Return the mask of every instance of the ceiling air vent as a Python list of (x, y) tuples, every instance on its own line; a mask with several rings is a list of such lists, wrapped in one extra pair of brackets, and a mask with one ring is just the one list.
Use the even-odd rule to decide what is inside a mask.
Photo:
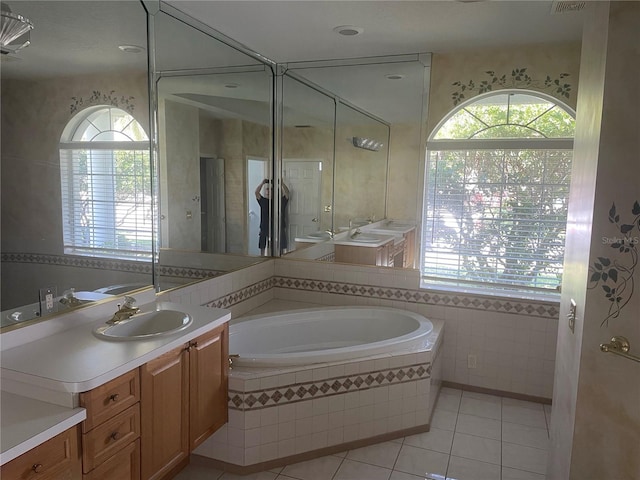
[(578, 12), (584, 9), (586, 5), (586, 1), (552, 1), (551, 14), (558, 14), (567, 13)]

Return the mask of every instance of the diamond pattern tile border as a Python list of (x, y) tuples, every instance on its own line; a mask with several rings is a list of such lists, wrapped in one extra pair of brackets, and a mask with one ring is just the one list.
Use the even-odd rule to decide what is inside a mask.
[(286, 385), (268, 389), (262, 389), (244, 392), (233, 390), (229, 390), (228, 404), (231, 409), (244, 411), (257, 409), (314, 399), (350, 392), (360, 391), (385, 386), (431, 378), (431, 363), (409, 365), (396, 368), (337, 377), (316, 381)]
[(273, 278), (275, 287), (306, 291), (375, 298), (419, 304), (453, 306), (461, 308), (552, 318), (558, 319), (559, 311), (557, 304), (548, 302), (523, 301), (516, 299), (498, 299), (469, 294), (447, 293), (435, 293), (418, 290), (355, 284), (335, 281), (325, 281), (278, 276)]
[(148, 274), (152, 274), (152, 264), (150, 259), (149, 262), (139, 262), (120, 260), (104, 259), (92, 257), (86, 257), (70, 255), (55, 255), (28, 253), (2, 253), (1, 258), (2, 263), (26, 263), (67, 266), (96, 269), (120, 271)]

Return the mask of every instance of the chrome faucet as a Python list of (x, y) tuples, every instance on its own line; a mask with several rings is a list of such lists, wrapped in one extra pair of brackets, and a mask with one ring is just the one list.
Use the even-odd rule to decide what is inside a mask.
[(140, 311), (140, 308), (135, 306), (136, 299), (129, 296), (125, 296), (123, 305), (118, 305), (118, 310), (114, 314), (112, 318), (105, 323), (109, 324), (116, 324), (128, 319)]

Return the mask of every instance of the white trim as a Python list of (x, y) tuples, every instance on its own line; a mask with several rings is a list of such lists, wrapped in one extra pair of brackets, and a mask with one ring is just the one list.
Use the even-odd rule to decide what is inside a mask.
[(427, 151), (434, 151), (465, 150), (495, 150), (518, 149), (528, 149), (537, 150), (541, 149), (562, 150), (573, 150), (574, 140), (571, 138), (529, 138), (525, 139), (515, 138), (501, 139), (446, 139), (432, 140), (427, 142)]

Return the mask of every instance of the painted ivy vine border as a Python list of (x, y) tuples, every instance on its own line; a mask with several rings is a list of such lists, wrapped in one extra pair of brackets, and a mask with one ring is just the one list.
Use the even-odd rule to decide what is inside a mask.
[[(588, 267), (590, 275), (588, 289), (594, 289), (600, 286), (610, 304), (607, 314), (600, 326), (608, 326), (609, 320), (618, 317), (621, 311), (630, 301), (634, 293), (634, 274), (638, 264), (638, 246), (640, 242), (640, 203), (636, 200), (631, 209), (632, 218), (630, 223), (621, 223), (621, 219), (614, 202), (608, 213), (609, 222), (616, 226), (621, 236), (607, 237), (602, 238), (603, 243), (616, 250), (619, 258), (600, 257)], [(639, 235), (634, 237), (636, 229)]]
[(85, 99), (82, 97), (71, 97), (73, 102), (70, 106), (70, 113), (73, 114), (86, 106), (101, 104), (109, 105), (114, 107), (122, 109), (132, 115), (135, 108), (133, 101), (136, 99), (132, 96), (126, 97), (122, 94), (119, 98), (115, 93), (115, 90), (112, 90), (108, 93), (103, 93), (98, 90), (94, 90), (89, 98)]
[(494, 71), (488, 71), (484, 72), (490, 77), (487, 79), (478, 81), (470, 80), (466, 83), (458, 80), (451, 85), (459, 88), (452, 95), (453, 105), (456, 106), (465, 99), (465, 92), (475, 92), (474, 95), (493, 91), (494, 87), (507, 88), (525, 88), (529, 87), (541, 90), (548, 90), (557, 96), (561, 97), (570, 98), (571, 84), (563, 80), (571, 74), (567, 73), (560, 73), (556, 78), (552, 79), (550, 75), (547, 75), (544, 81), (536, 80), (527, 73), (527, 68), (516, 68), (511, 71), (510, 77), (506, 73), (500, 76)]

